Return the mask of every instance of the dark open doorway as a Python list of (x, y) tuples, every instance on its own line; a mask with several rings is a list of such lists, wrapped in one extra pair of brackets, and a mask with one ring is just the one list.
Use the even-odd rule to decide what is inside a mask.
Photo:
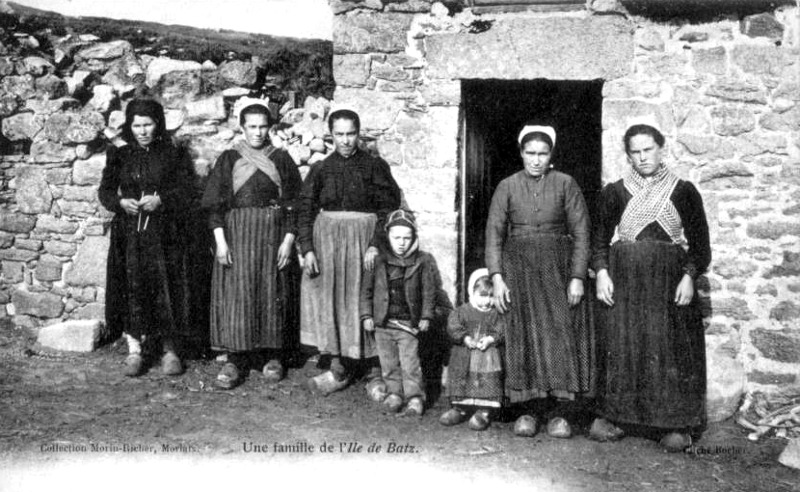
[(563, 81), (541, 80), (513, 81), (489, 80), (463, 80), (462, 85), (462, 98), (464, 114), (463, 183), (461, 202), (461, 225), (460, 300), (464, 300), (464, 285), (470, 272), (484, 265), (484, 233), (491, 197), (497, 185), (501, 180), (522, 169), (516, 138), (523, 125), (532, 121), (548, 122), (557, 130), (557, 140), (552, 161), (555, 169), (572, 175), (581, 187), (592, 215), (595, 209), (594, 204), (601, 187), (602, 158), (601, 139), (602, 81)]

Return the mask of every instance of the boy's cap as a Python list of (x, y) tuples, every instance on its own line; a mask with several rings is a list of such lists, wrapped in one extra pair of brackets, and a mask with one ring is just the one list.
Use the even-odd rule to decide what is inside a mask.
[(408, 227), (415, 231), (417, 230), (417, 225), (413, 213), (407, 210), (399, 209), (389, 214), (384, 230), (388, 231), (392, 227), (397, 225)]

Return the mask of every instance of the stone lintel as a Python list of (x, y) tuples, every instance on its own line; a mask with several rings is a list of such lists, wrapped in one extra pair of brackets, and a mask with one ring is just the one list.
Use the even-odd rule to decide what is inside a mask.
[(601, 16), (584, 18), (511, 18), (496, 21), (488, 31), (478, 34), (462, 33), (435, 35), (426, 38), (430, 77), (457, 79), (531, 79), (572, 80), (615, 79), (630, 75), (633, 69), (633, 26), (622, 18)]

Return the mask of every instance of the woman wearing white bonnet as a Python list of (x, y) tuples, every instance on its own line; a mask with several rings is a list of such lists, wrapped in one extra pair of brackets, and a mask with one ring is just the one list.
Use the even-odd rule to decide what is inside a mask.
[[(557, 133), (551, 126), (527, 125), (517, 137), (524, 169), (503, 180), (494, 192), (486, 228), (486, 263), (493, 281), (496, 301), (499, 309), (508, 312), (505, 352), (506, 366), (505, 392), (508, 400), (522, 409), (523, 415), (517, 420), (515, 431), (518, 435), (531, 436), (537, 432), (537, 419), (554, 399), (571, 400), (590, 394), (594, 388), (593, 340), (588, 302), (583, 297), (589, 254), (589, 214), (581, 191), (573, 177), (551, 169), (551, 159)], [(548, 424), (548, 434), (557, 437), (570, 437), (572, 428), (562, 412), (565, 407), (561, 404)]]

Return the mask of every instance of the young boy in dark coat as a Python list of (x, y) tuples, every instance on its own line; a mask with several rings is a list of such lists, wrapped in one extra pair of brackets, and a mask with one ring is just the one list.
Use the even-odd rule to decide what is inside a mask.
[(435, 260), (429, 253), (419, 250), (415, 218), (411, 212), (398, 209), (387, 217), (386, 229), (390, 251), (381, 253), (378, 257), (372, 272), (364, 272), (361, 295), (360, 313), (364, 330), (375, 332), (383, 378), (386, 385), (385, 393), (371, 396), (376, 400), (381, 401), (390, 412), (399, 412), (405, 403), (405, 415), (421, 416), (424, 411), (425, 393), (423, 377), (418, 350), (418, 333), (427, 331), (435, 316), (438, 270)]

